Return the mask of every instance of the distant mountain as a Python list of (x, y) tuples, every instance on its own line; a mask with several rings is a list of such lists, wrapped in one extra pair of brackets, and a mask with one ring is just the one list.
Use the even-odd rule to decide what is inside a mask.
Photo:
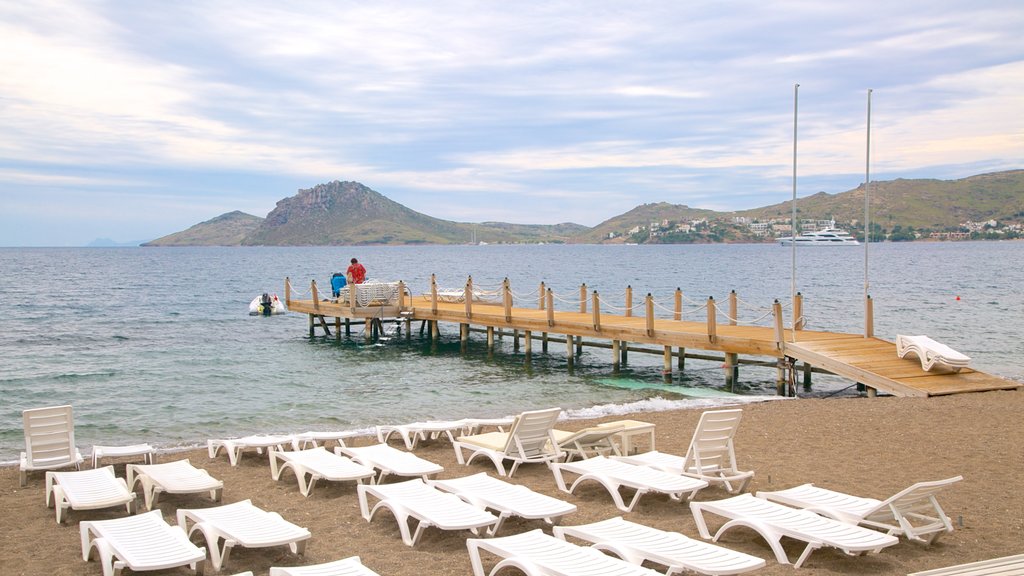
[(625, 213), (604, 221), (578, 237), (576, 241), (589, 243), (614, 242), (621, 242), (628, 237), (628, 231), (637, 227), (647, 227), (652, 223), (661, 223), (665, 221), (676, 222), (685, 222), (695, 220), (713, 218), (722, 214), (711, 210), (691, 208), (685, 205), (678, 205), (661, 202), (640, 205)]
[(144, 241), (139, 240), (133, 241), (118, 241), (108, 238), (97, 238), (87, 244), (86, 247), (136, 247), (142, 244)]
[[(888, 229), (897, 224), (914, 228), (940, 230), (953, 229), (967, 221), (982, 222), (992, 219), (999, 221), (1019, 221), (1024, 219), (1024, 170), (1013, 170), (973, 176), (957, 180), (907, 179), (871, 182), (869, 198), (871, 220)], [(819, 193), (796, 200), (797, 218), (833, 218), (839, 222), (863, 222), (865, 187), (861, 184), (855, 189), (837, 194)], [(784, 202), (776, 205), (731, 213), (737, 215), (764, 220), (791, 218), (792, 202)]]
[(299, 245), (450, 244), (469, 243), (474, 240), (487, 243), (525, 241), (542, 242), (565, 241), (586, 227), (569, 224), (552, 226), (503, 224), (497, 223), (476, 224), (460, 223), (434, 218), (410, 209), (357, 182), (334, 181), (298, 191), (296, 195), (279, 201), (267, 217), (242, 243), (246, 245)]
[(193, 226), (186, 230), (168, 235), (142, 244), (142, 246), (237, 246), (256, 229), (265, 219), (238, 211), (233, 211)]
[[(240, 212), (228, 213), (185, 230), (144, 244), (150, 246), (223, 245), (370, 245), (499, 243), (730, 242), (767, 241), (754, 235), (749, 226), (737, 223), (751, 220), (788, 222), (792, 212), (790, 202), (735, 212), (719, 212), (662, 202), (643, 204), (590, 228), (577, 224), (535, 225), (494, 222), (462, 223), (435, 218), (410, 209), (357, 182), (334, 181), (298, 191), (296, 195), (281, 200), (265, 219)], [(1021, 223), (1024, 219), (1024, 170), (1013, 170), (948, 181), (916, 179), (872, 182), (870, 190), (871, 220), (888, 231), (898, 225), (919, 230), (952, 231), (967, 221), (984, 222), (991, 220)], [(861, 221), (864, 209), (864, 186), (836, 194), (819, 193), (796, 200), (797, 219), (834, 219), (844, 227)]]

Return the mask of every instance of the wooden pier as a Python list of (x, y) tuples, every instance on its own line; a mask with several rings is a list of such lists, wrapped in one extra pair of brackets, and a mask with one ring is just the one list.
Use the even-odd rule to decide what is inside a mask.
[[(738, 297), (732, 292), (723, 310), (712, 297), (685, 311), (683, 294), (677, 289), (670, 309), (657, 304), (649, 293), (634, 306), (631, 288), (627, 288), (621, 307), (603, 303), (597, 292), (588, 292), (585, 284), (571, 300), (559, 299), (564, 308), (567, 301), (571, 309), (556, 310), (554, 293), (541, 282), (532, 306), (514, 305), (514, 296), (507, 279), (497, 291), (476, 290), (471, 277), (460, 291), (441, 291), (432, 277), (430, 294), (414, 296), (399, 282), (392, 299), (359, 303), (355, 284), (339, 299), (322, 298), (314, 281), (310, 287), (310, 299), (293, 299), (290, 279), (285, 279), (285, 303), (290, 311), (308, 314), (311, 337), (318, 326), (328, 335), (332, 324), (336, 334), (362, 323), (367, 340), (382, 332), (384, 322), (404, 322), (409, 335), (412, 322), (419, 322), (437, 339), (441, 322), (459, 325), (460, 339), (467, 341), (471, 330), (485, 331), (489, 348), (494, 346), (495, 332), (514, 335), (516, 351), (522, 338), (524, 354), (531, 354), (534, 341), (539, 341), (544, 352), (556, 334), (564, 344), (570, 366), (585, 343), (611, 348), (611, 363), (616, 366), (624, 360), (630, 344), (642, 344), (662, 349), (666, 375), (672, 372), (674, 359), (682, 371), (686, 357), (706, 358), (693, 350), (721, 352), (727, 386), (738, 378), (739, 355), (769, 358), (777, 368), (777, 387), (780, 394), (792, 389), (798, 370), (803, 369), (806, 384), (813, 368), (840, 376), (865, 386), (869, 396), (881, 391), (898, 396), (930, 396), (969, 392), (1019, 389), (1022, 384), (968, 368), (956, 373), (924, 372), (916, 358), (899, 359), (894, 343), (873, 337), (871, 298), (865, 303), (868, 321), (863, 335), (803, 330), (802, 297), (798, 294), (794, 302), (790, 327), (786, 329), (782, 305), (776, 300), (762, 318), (771, 325), (746, 325), (738, 320)], [(621, 312), (617, 314), (604, 313), (602, 307)], [(719, 316), (726, 318), (726, 323), (718, 323)]]

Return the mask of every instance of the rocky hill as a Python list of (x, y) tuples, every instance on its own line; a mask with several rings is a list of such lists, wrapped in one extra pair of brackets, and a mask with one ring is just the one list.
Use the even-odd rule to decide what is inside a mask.
[[(577, 224), (535, 225), (493, 222), (463, 223), (435, 218), (410, 209), (357, 182), (334, 181), (298, 191), (296, 195), (281, 200), (265, 219), (240, 212), (229, 213), (143, 245), (152, 246), (218, 245), (371, 245), (498, 243), (528, 242), (532, 243), (679, 242), (767, 241), (771, 238), (756, 236), (743, 221), (789, 221), (791, 214), (790, 202), (735, 212), (720, 212), (661, 202), (644, 204), (591, 228)], [(948, 181), (916, 179), (873, 182), (870, 189), (871, 219), (885, 231), (899, 225), (922, 231), (954, 231), (966, 221), (1024, 222), (1024, 170), (1013, 170)], [(860, 222), (864, 211), (864, 186), (833, 195), (822, 192), (796, 200), (797, 219), (834, 219), (845, 227)]]
[(235, 246), (239, 245), (260, 226), (265, 219), (238, 211), (233, 211), (195, 225), (183, 231), (171, 234), (149, 242), (143, 243), (142, 246)]

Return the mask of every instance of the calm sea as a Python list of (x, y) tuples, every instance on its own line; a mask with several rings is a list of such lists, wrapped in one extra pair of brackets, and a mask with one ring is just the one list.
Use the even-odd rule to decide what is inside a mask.
[[(366, 344), (359, 329), (349, 338), (308, 337), (306, 316), (249, 317), (248, 301), (265, 291), (282, 295), (285, 276), (302, 292), (314, 278), (321, 287), (355, 255), (368, 267), (370, 279), (406, 281), (414, 293), (427, 292), (432, 272), (442, 287), (460, 287), (471, 274), (477, 287), (496, 287), (506, 275), (520, 301), (532, 306), (541, 280), (567, 301), (575, 301), (583, 281), (610, 305), (621, 305), (626, 285), (631, 285), (637, 300), (649, 292), (670, 311), (675, 288), (700, 303), (709, 295), (724, 304), (731, 289), (739, 294), (741, 321), (761, 317), (775, 298), (788, 304), (791, 290), (791, 249), (774, 245), (629, 246), (490, 246), (258, 248), (0, 248), (0, 393), (0, 462), (13, 461), (23, 446), (21, 412), (25, 408), (68, 403), (74, 405), (77, 442), (84, 452), (93, 444), (150, 443), (164, 448), (197, 445), (212, 437), (319, 430), (367, 429), (376, 424), (480, 416), (503, 416), (531, 408), (560, 406), (576, 417), (722, 402), (704, 397), (725, 386), (720, 363), (688, 360), (685, 373), (673, 375), (679, 391), (664, 388), (660, 356), (633, 353), (619, 373), (613, 373), (608, 349), (587, 348), (570, 372), (560, 344), (544, 355), (535, 344), (531, 363), (505, 337), (490, 354), (480, 334), (463, 350), (455, 326), (444, 326), (440, 343), (418, 334)], [(1024, 242), (966, 242), (871, 245), (869, 255), (870, 292), (874, 299), (876, 335), (892, 340), (897, 332), (926, 334), (972, 356), (979, 369), (1024, 382)], [(863, 330), (864, 248), (837, 247), (799, 249), (795, 284), (804, 297), (809, 329), (859, 332)], [(741, 401), (774, 393), (774, 369), (742, 367)], [(816, 376), (812, 394), (851, 393), (849, 381)], [(561, 301), (556, 307), (570, 310), (575, 304)]]

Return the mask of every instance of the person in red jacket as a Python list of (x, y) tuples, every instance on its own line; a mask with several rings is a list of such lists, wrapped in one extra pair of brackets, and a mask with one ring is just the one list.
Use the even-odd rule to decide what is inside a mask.
[(351, 263), (346, 272), (347, 279), (349, 283), (360, 284), (364, 282), (366, 277), (366, 270), (364, 266), (358, 262), (357, 258), (352, 258)]

